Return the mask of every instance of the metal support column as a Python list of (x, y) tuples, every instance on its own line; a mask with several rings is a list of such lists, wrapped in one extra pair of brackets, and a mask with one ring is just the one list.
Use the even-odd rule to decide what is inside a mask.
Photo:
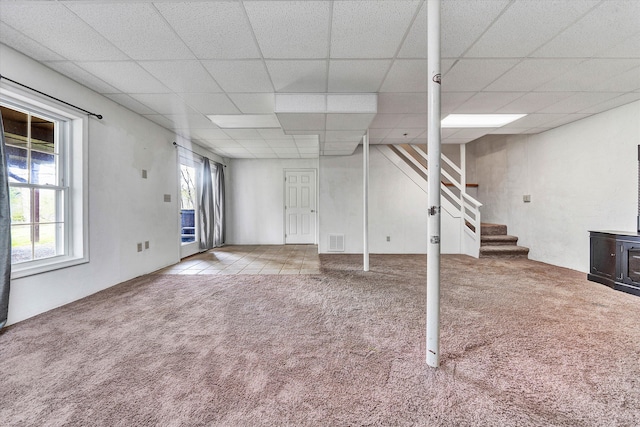
[(369, 242), (368, 217), (369, 181), (369, 133), (368, 129), (363, 138), (363, 209), (364, 215), (363, 222), (364, 226), (363, 245), (363, 256), (364, 272), (369, 271), (369, 249), (368, 240)]
[(428, 95), (428, 202), (429, 207), (427, 228), (428, 232), (427, 281), (426, 332), (426, 361), (429, 366), (438, 368), (439, 364), (440, 318), (440, 260), (441, 198), (440, 194), (441, 178), (441, 127), (440, 123), (441, 107), (440, 93), (441, 89), (440, 54), (440, 0), (427, 0), (427, 19)]

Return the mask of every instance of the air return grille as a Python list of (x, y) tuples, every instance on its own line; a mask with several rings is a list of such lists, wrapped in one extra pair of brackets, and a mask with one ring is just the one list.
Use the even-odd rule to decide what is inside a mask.
[(344, 234), (330, 234), (329, 237), (329, 247), (328, 251), (331, 252), (344, 252)]

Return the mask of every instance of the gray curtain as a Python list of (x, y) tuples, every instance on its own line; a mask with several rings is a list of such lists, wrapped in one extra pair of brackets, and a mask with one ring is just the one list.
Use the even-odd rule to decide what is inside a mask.
[(218, 163), (214, 163), (213, 173), (214, 209), (214, 246), (222, 246), (225, 242), (225, 217), (224, 213), (225, 209), (225, 193), (224, 170), (224, 166)]
[(199, 236), (200, 248), (202, 251), (214, 248), (214, 214), (215, 216), (214, 206), (211, 169), (209, 159), (205, 157), (201, 169), (200, 177), (199, 206), (200, 219)]
[(7, 168), (5, 142), (3, 122), (1, 112), (0, 114), (0, 329), (6, 324), (8, 316), (8, 311), (11, 269), (11, 230), (10, 203), (8, 185), (8, 172)]

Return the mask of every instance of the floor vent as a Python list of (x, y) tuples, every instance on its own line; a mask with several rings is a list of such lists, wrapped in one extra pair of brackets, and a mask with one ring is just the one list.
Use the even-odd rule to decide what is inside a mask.
[(344, 252), (344, 234), (330, 234), (329, 237), (329, 247), (328, 251), (331, 252)]

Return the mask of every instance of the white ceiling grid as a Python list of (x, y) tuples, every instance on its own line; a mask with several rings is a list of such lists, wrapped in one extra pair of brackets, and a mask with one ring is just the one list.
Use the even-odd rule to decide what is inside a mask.
[[(370, 128), (371, 143), (382, 144), (426, 141), (426, 29), (427, 21), (425, 0), (201, 1), (130, 1), (114, 0), (0, 1), (0, 37), (2, 42), (159, 124), (201, 144), (226, 157), (271, 158), (309, 158), (324, 154), (350, 154), (365, 125)], [(528, 113), (526, 117), (499, 129), (443, 129), (443, 143), (466, 143), (487, 133), (537, 133), (640, 99), (640, 0), (442, 0), (442, 113)], [(377, 112), (371, 121), (370, 114), (306, 113), (281, 115), (282, 129), (220, 129), (205, 117), (212, 114), (275, 114), (275, 96), (285, 94), (377, 94)]]

